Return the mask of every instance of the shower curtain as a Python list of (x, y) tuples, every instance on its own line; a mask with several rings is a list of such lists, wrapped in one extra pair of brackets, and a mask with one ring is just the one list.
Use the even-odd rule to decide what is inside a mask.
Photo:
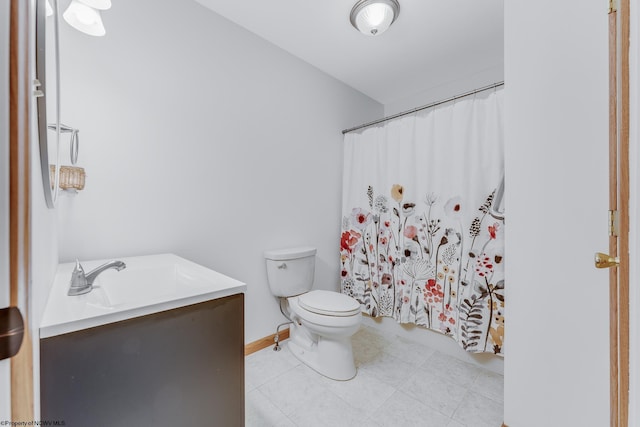
[(504, 234), (505, 230), (501, 207), (495, 206), (496, 191), (504, 177), (502, 90), (476, 95), (387, 122), (383, 125), (345, 134), (341, 242), (341, 291), (359, 300), (363, 311), (372, 316), (389, 316), (401, 323), (413, 323), (452, 336), (466, 351), (503, 353), (504, 320)]

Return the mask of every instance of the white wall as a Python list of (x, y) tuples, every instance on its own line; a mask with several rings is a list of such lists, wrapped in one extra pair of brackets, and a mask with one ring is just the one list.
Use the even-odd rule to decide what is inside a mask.
[[(31, 159), (30, 163), (31, 187), (31, 261), (30, 304), (30, 330), (34, 341), (33, 350), (34, 411), (35, 419), (39, 419), (40, 407), (39, 344), (38, 346), (39, 327), (58, 263), (57, 215), (56, 210), (50, 209), (46, 206), (41, 173), (36, 102), (35, 98), (31, 98), (30, 109), (31, 131), (30, 140)], [(31, 53), (32, 57), (30, 73), (35, 77), (35, 45), (31, 45)], [(29, 12), (35, 14), (35, 0), (29, 2), (31, 8)], [(30, 30), (35, 41), (35, 27), (33, 26)], [(49, 88), (54, 83), (48, 82)], [(35, 23), (35, 17), (30, 21)]]
[(34, 340), (33, 350), (34, 398), (34, 408), (36, 419), (39, 419), (40, 406), (39, 395), (40, 391), (39, 362), (39, 347), (38, 343), (39, 327), (58, 264), (57, 216), (55, 210), (48, 209), (45, 203), (44, 192), (40, 167), (39, 152), (37, 136), (37, 128), (34, 121), (32, 128), (31, 148), (32, 152), (31, 161), (31, 182), (32, 186), (31, 199), (31, 246), (30, 319), (31, 333)]
[(140, 0), (115, 3), (103, 16), (108, 35), (93, 39), (62, 24), (62, 122), (81, 129), (79, 165), (87, 169), (86, 189), (74, 197), (62, 196), (59, 213), (60, 261), (116, 257), (172, 252), (248, 283), (246, 302), (246, 343), (274, 333), (277, 324), (283, 321), (275, 298), (269, 293), (262, 253), (267, 249), (299, 245), (317, 246), (316, 288), (339, 289), (338, 270), (342, 156), (342, 128), (382, 116), (383, 106), (192, 1), (168, 2)]
[(489, 68), (484, 71), (470, 74), (463, 79), (452, 80), (446, 83), (438, 85), (407, 98), (399, 100), (393, 103), (385, 104), (384, 109), (385, 116), (390, 116), (394, 114), (406, 111), (436, 102), (496, 83), (500, 82), (504, 80), (504, 64), (500, 62)]
[(39, 400), (40, 385), (39, 368), (39, 347), (38, 343), (39, 327), (58, 264), (57, 220), (56, 211), (48, 209), (45, 203), (39, 159), (38, 142), (36, 138), (36, 128), (34, 123), (32, 133), (32, 143), (31, 148), (32, 152), (31, 169), (32, 190), (31, 199), (31, 280), (30, 319), (31, 333), (34, 340), (33, 353), (34, 386), (35, 402), (34, 410), (37, 420), (40, 411)]
[(505, 360), (505, 423), (511, 427), (566, 426), (604, 426), (609, 424), (608, 271), (593, 268), (593, 253), (607, 250), (608, 118), (607, 11), (599, 2), (538, 0), (505, 2), (505, 123), (507, 182), (505, 198), (509, 221), (506, 245), (508, 268), (506, 345), (508, 350)]
[[(34, 344), (33, 348), (34, 386), (34, 417), (39, 420), (39, 347), (37, 343), (39, 334), (38, 330), (41, 318), (57, 264), (57, 246), (56, 231), (57, 223), (54, 211), (47, 209), (45, 205), (42, 182), (40, 172), (35, 103), (34, 99), (29, 106), (32, 123), (31, 135), (31, 245), (32, 258), (28, 324)], [(0, 249), (0, 269), (3, 273), (0, 291), (0, 307), (9, 306), (9, 296), (8, 257), (9, 249), (8, 242), (9, 226), (7, 214), (9, 209), (8, 192), (8, 168), (9, 164), (8, 153), (9, 130), (8, 91), (8, 48), (3, 48), (0, 52), (0, 90), (2, 102), (0, 106), (0, 129), (2, 133), (0, 143), (0, 223), (2, 239)], [(0, 361), (0, 414), (10, 414), (10, 380), (9, 360)], [(5, 47), (9, 46), (9, 2), (2, 2), (0, 12), (0, 45)], [(33, 13), (33, 2), (29, 2), (30, 12)], [(29, 72), (34, 73), (35, 62)], [(34, 55), (33, 46), (28, 54)], [(31, 37), (35, 28), (30, 27)]]

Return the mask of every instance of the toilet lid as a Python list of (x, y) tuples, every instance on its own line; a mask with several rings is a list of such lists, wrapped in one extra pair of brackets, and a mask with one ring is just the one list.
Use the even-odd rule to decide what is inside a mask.
[(357, 300), (341, 293), (323, 290), (315, 290), (310, 292), (303, 294), (298, 297), (298, 302), (301, 307), (308, 311), (322, 315), (335, 316), (350, 316), (360, 313), (360, 305)]

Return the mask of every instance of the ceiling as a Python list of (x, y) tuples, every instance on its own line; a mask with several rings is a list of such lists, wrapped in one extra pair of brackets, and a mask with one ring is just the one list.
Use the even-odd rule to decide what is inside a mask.
[(356, 0), (233, 0), (195, 0), (201, 4), (383, 104), (388, 104), (454, 81), (464, 79), (492, 68), (503, 67), (503, 0), (400, 0), (400, 15), (388, 31), (377, 37), (364, 36), (351, 26), (349, 14)]

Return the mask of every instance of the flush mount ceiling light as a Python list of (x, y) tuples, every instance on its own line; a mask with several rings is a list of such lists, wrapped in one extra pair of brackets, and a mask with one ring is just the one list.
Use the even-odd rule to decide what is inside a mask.
[(64, 13), (63, 16), (66, 22), (76, 29), (87, 34), (94, 36), (103, 36), (107, 33), (101, 20), (100, 10), (110, 9), (111, 5), (110, 0), (72, 0), (69, 6)]
[(371, 36), (379, 35), (386, 31), (397, 18), (399, 14), (400, 6), (397, 0), (361, 0), (356, 3), (351, 11), (350, 18), (352, 25), (363, 34)]

